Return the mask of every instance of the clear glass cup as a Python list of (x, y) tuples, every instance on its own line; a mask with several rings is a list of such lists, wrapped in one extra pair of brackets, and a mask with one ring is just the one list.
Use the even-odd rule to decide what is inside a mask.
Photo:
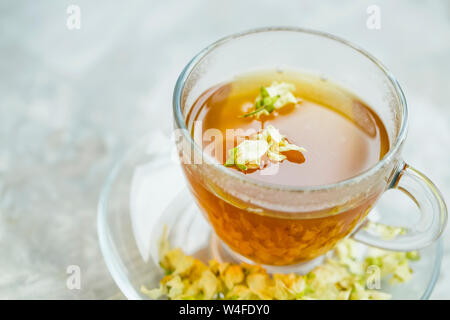
[[(407, 251), (423, 248), (437, 240), (444, 230), (447, 219), (446, 205), (439, 191), (429, 179), (405, 163), (401, 156), (401, 149), (406, 137), (408, 112), (405, 97), (398, 83), (382, 64), (365, 51), (346, 41), (322, 32), (293, 28), (264, 28), (229, 36), (214, 43), (195, 56), (181, 73), (174, 89), (173, 106), (178, 148), (183, 169), (191, 191), (198, 205), (223, 243), (238, 257), (266, 265), (284, 266), (308, 262), (332, 249), (337, 241), (351, 234), (353, 238), (366, 244), (386, 249)], [(390, 151), (375, 165), (357, 176), (334, 184), (308, 187), (296, 187), (271, 184), (253, 180), (234, 170), (230, 170), (202, 151), (192, 138), (186, 126), (185, 119), (193, 103), (204, 91), (237, 75), (272, 68), (278, 68), (320, 75), (329, 79), (356, 94), (376, 112), (383, 122), (389, 135)], [(394, 189), (404, 192), (416, 203), (421, 213), (420, 221), (398, 237), (388, 240), (369, 229), (361, 228), (367, 221), (367, 215), (381, 195), (388, 189)], [(184, 161), (187, 155), (192, 155), (198, 161)]]

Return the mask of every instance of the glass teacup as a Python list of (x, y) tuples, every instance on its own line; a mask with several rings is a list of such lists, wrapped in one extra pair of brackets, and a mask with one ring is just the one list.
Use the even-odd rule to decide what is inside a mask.
[[(339, 38), (320, 32), (291, 28), (266, 28), (229, 36), (214, 43), (195, 56), (182, 72), (176, 84), (173, 101), (175, 124), (178, 135), (177, 144), (183, 169), (191, 191), (199, 207), (225, 246), (238, 256), (264, 265), (281, 266), (307, 262), (322, 255), (333, 248), (338, 241), (349, 235), (361, 242), (385, 249), (406, 251), (424, 248), (440, 237), (445, 227), (447, 219), (447, 211), (443, 198), (432, 182), (422, 174), (405, 163), (401, 156), (402, 145), (406, 137), (407, 109), (405, 98), (399, 84), (380, 62), (363, 50)], [(237, 75), (252, 71), (269, 68), (298, 69), (326, 77), (359, 95), (381, 118), (388, 132), (390, 143), (389, 152), (376, 164), (357, 176), (334, 184), (306, 187), (297, 187), (276, 185), (250, 179), (234, 170), (225, 167), (203, 151), (190, 135), (185, 120), (192, 104), (204, 91)], [(396, 189), (404, 192), (416, 203), (421, 213), (421, 220), (404, 234), (393, 239), (385, 239), (378, 234), (362, 227), (367, 221), (366, 216), (383, 193), (389, 189)]]

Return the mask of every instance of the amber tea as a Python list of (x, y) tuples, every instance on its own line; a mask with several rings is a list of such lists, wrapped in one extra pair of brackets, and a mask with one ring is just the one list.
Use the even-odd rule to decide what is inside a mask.
[[(301, 187), (328, 185), (356, 176), (376, 164), (389, 151), (389, 138), (383, 123), (374, 111), (355, 95), (326, 79), (315, 76), (286, 71), (266, 71), (239, 76), (227, 83), (222, 83), (205, 91), (193, 104), (186, 118), (186, 123), (192, 137), (222, 165), (249, 179), (274, 185)], [(256, 262), (271, 265), (287, 265), (310, 260), (330, 250), (340, 239), (349, 234), (366, 215), (380, 194), (374, 195), (346, 209), (334, 208), (316, 215), (300, 212), (287, 218), (280, 217), (277, 213), (264, 208), (249, 211), (243, 203), (238, 203), (223, 191), (213, 190), (192, 170), (187, 169), (190, 164), (182, 164), (192, 191), (199, 205), (221, 239), (233, 250)], [(215, 138), (204, 139), (207, 132), (215, 132)]]

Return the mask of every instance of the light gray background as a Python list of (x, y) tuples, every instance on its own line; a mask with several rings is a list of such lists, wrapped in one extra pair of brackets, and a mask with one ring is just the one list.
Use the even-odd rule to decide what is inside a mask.
[[(156, 127), (169, 132), (171, 125), (171, 94), (177, 75), (192, 56), (202, 48), (223, 36), (250, 28), (272, 25), (300, 26), (325, 31), (344, 37), (368, 50), (387, 65), (402, 85), (410, 105), (410, 131), (404, 154), (409, 162), (423, 171), (439, 186), (448, 201), (450, 192), (450, 62), (450, 0), (356, 1), (241, 1), (186, 0), (150, 1), (45, 1), (1, 1), (0, 9), (0, 298), (122, 298), (107, 270), (98, 246), (96, 230), (96, 206), (101, 187), (113, 164), (134, 140)], [(450, 298), (450, 239), (447, 231), (445, 237), (445, 255), (440, 278), (432, 298)], [(80, 265), (82, 273), (82, 289), (73, 291), (66, 289), (67, 265)], [(70, 3), (81, 7), (81, 29), (71, 31), (66, 28), (66, 8)], [(367, 7), (375, 3), (381, 7), (381, 30), (366, 29)]]

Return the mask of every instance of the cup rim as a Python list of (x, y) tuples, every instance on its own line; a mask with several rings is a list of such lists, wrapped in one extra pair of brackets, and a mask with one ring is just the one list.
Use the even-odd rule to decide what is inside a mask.
[[(310, 29), (295, 27), (263, 27), (232, 34), (224, 37), (216, 41), (197, 53), (183, 69), (176, 82), (173, 95), (173, 112), (176, 124), (182, 131), (184, 136), (196, 150), (202, 154), (203, 159), (209, 159), (210, 163), (216, 166), (218, 170), (226, 175), (237, 179), (241, 182), (250, 184), (260, 187), (275, 190), (294, 192), (300, 192), (323, 191), (343, 187), (357, 183), (372, 175), (394, 158), (406, 137), (407, 132), (408, 114), (407, 102), (403, 91), (398, 82), (389, 70), (377, 59), (365, 50), (358, 46), (340, 37), (324, 32)], [(198, 146), (188, 131), (182, 112), (182, 95), (186, 81), (197, 65), (212, 51), (229, 42), (249, 35), (269, 32), (286, 32), (303, 33), (321, 37), (338, 42), (358, 52), (374, 63), (384, 74), (393, 87), (397, 96), (400, 101), (400, 105), (403, 115), (398, 133), (392, 146), (382, 159), (369, 168), (355, 176), (334, 183), (314, 186), (293, 186), (271, 183), (248, 178), (234, 170), (230, 170), (224, 166), (217, 163)]]

